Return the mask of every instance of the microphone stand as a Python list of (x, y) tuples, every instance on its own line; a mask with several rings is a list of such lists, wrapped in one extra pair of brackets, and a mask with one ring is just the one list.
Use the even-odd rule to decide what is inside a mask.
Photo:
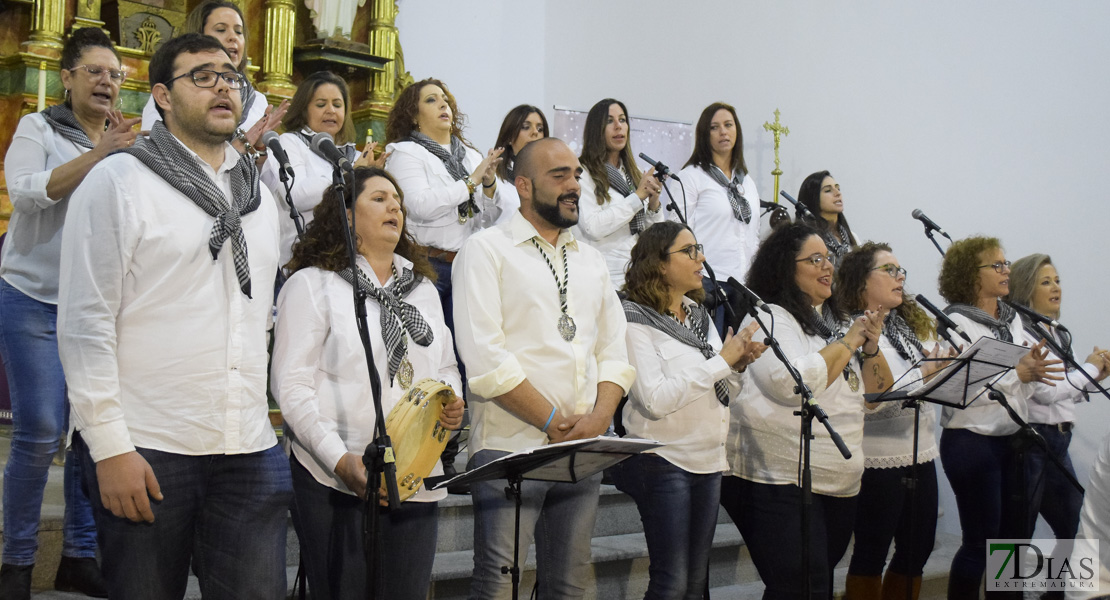
[[(382, 393), (380, 377), (376, 368), (370, 340), (366, 308), (367, 295), (358, 284), (357, 252), (352, 233), (355, 210), (354, 181), (353, 171), (345, 170), (335, 166), (333, 170), (333, 182), (339, 189), (339, 213), (350, 266), (354, 275), (353, 298), (356, 319), (360, 340), (364, 348), (371, 387), (376, 420), (376, 437), (364, 450), (363, 463), (367, 471), (367, 490), (363, 499), (364, 512), (363, 527), (368, 599), (375, 599), (380, 573), (381, 563), (380, 516), (378, 508), (378, 484), (384, 479), (390, 510), (398, 509), (400, 505), (393, 448), (386, 428), (382, 404)], [(352, 209), (349, 223), (346, 208), (348, 198)]]
[(752, 303), (748, 308), (748, 313), (757, 323), (766, 336), (764, 343), (770, 348), (795, 382), (794, 393), (800, 395), (802, 402), (799, 410), (792, 413), (800, 417), (802, 444), (802, 479), (801, 483), (802, 501), (800, 506), (802, 530), (802, 553), (803, 598), (810, 598), (812, 582), (810, 576), (811, 516), (812, 502), (811, 440), (814, 440), (812, 422), (815, 417), (823, 424), (833, 442), (846, 460), (853, 456), (842, 439), (829, 422), (827, 413), (814, 401), (812, 392), (804, 382), (799, 372), (782, 351), (781, 347), (759, 316), (757, 308)]
[(297, 233), (298, 240), (303, 235), (304, 229), (304, 221), (303, 217), (295, 206), (291, 196), (291, 189), (294, 183), (295, 175), (292, 175), (292, 168), (288, 174), (284, 166), (278, 165), (279, 178), (285, 190), (285, 199), (289, 208), (289, 217), (293, 220)]
[(935, 238), (933, 230), (929, 226), (925, 225), (925, 234), (930, 240), (943, 257), (947, 253), (941, 247)]
[[(724, 308), (725, 318), (725, 327), (734, 326), (738, 326), (739, 322), (725, 292), (722, 290), (708, 261), (703, 261), (703, 266), (712, 284), (712, 288), (710, 293), (717, 305)], [(684, 214), (679, 208), (675, 200), (666, 183), (666, 178), (657, 175), (669, 199), (669, 202), (666, 208), (674, 213), (682, 224), (688, 226), (687, 220)]]
[[(1038, 329), (1050, 350), (1064, 361), (1065, 368), (1072, 367), (1081, 373), (1089, 382), (1095, 386), (1098, 391), (1108, 398), (1110, 398), (1110, 393), (1096, 380), (1079, 365), (1077, 360), (1069, 356), (1054, 338), (1042, 322), (1034, 324)], [(1067, 381), (1067, 373), (1065, 369), (1065, 381)]]

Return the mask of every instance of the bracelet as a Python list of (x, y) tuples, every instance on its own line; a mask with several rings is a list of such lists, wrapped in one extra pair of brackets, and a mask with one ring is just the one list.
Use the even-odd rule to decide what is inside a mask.
[(473, 195), (477, 187), (474, 181), (468, 176), (464, 176), (463, 180), (468, 189), (469, 194)]
[(556, 413), (556, 408), (553, 406), (550, 414), (545, 424), (541, 429), (541, 432), (546, 432)]
[(850, 352), (854, 354), (856, 350), (842, 338), (840, 338), (835, 342), (841, 344), (848, 349), (849, 349)]
[(872, 359), (876, 357), (880, 354), (880, 350), (877, 346), (875, 353), (866, 353), (861, 346), (860, 353), (860, 360), (867, 360)]
[(496, 177), (495, 180), (491, 183), (487, 185), (483, 180), (483, 188), (489, 189), (495, 187), (497, 182), (496, 181)]

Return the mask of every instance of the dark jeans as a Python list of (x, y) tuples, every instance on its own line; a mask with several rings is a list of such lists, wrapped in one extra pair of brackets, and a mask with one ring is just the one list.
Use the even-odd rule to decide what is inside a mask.
[[(453, 307), (452, 292), (453, 289), (451, 277), (453, 264), (438, 258), (428, 258), (437, 275), (436, 287), (444, 314), (445, 323), (454, 337)], [(441, 458), (445, 466), (453, 465), (456, 456), (459, 452), (459, 431), (450, 432), (449, 440), (442, 453)], [(462, 384), (464, 389), (457, 391), (460, 397), (464, 397), (467, 383), (465, 367), (458, 353), (457, 348), (453, 346)], [(469, 416), (467, 412), (464, 416), (464, 422), (459, 428), (469, 424)]]
[(1020, 516), (1021, 497), (1025, 494), (1021, 484), (1021, 465), (1015, 452), (1016, 436), (990, 436), (978, 434), (964, 429), (943, 429), (940, 442), (941, 461), (956, 498), (962, 534), (962, 543), (953, 560), (950, 574), (962, 581), (979, 580), (983, 575), (986, 564), (986, 540), (990, 538), (1022, 538), (1024, 529)]
[[(1071, 540), (1076, 538), (1084, 496), (1046, 455), (1039, 445), (1033, 445), (1027, 448), (1025, 461), (1026, 487), (1030, 492), (1027, 517), (1027, 531), (1034, 532), (1038, 514), (1044, 518), (1058, 541)], [(1033, 423), (1032, 427), (1045, 439), (1050, 452), (1062, 462), (1068, 472), (1074, 477), (1075, 473), (1068, 451), (1072, 435), (1071, 431), (1061, 432), (1055, 425)], [(1058, 552), (1054, 551), (1054, 556), (1067, 556), (1070, 544), (1057, 544)]]
[(644, 600), (669, 599), (701, 600), (707, 583), (709, 555), (717, 520), (721, 487), (721, 473), (699, 474), (687, 472), (655, 454), (638, 454), (615, 466), (610, 471), (616, 486), (635, 500), (643, 524), (649, 555), (649, 584)]
[(286, 593), (286, 536), (288, 508), (293, 495), (288, 463), (279, 445), (251, 454), (187, 456), (139, 448), (138, 453), (151, 465), (165, 500), (150, 503), (156, 519), (151, 523), (135, 523), (115, 516), (101, 504), (95, 465), (85, 444), (75, 435), (75, 451), (81, 455), (85, 478), (92, 498), (105, 577), (113, 600), (179, 600), (184, 597), (191, 563), (196, 573), (205, 600), (284, 600)]
[[(367, 567), (363, 534), (363, 502), (355, 496), (341, 492), (317, 482), (295, 457), (290, 457), (294, 491), (293, 518), (309, 583), (310, 597), (314, 600), (362, 600), (371, 596), (366, 593)], [(402, 600), (423, 600), (427, 597), (437, 541), (438, 502), (405, 502), (399, 510), (381, 514), (379, 522), (383, 552), (378, 558), (382, 563), (377, 591), (372, 597)]]
[[(855, 529), (855, 542), (849, 569), (849, 574), (865, 576), (882, 576), (891, 543), (895, 542), (895, 552), (890, 565), (891, 572), (911, 576), (919, 576), (934, 546), (938, 509), (938, 484), (935, 460), (918, 465), (918, 478), (913, 491), (908, 487), (911, 467), (865, 469), (862, 479)], [(911, 497), (914, 505), (912, 513), (910, 509)]]
[[(801, 556), (804, 547), (801, 529), (801, 489), (794, 485), (773, 485), (752, 482), (738, 477), (725, 476), (722, 483), (721, 501), (744, 538), (760, 577), (766, 587), (762, 598), (769, 600), (804, 598)], [(833, 592), (833, 570), (844, 554), (851, 537), (856, 511), (857, 497), (838, 498), (814, 493), (812, 497), (812, 508), (810, 514), (810, 573), (811, 599), (830, 599)]]

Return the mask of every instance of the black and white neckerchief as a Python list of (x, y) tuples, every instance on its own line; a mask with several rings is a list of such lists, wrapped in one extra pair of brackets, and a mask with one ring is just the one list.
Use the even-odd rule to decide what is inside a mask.
[(746, 224), (751, 222), (751, 210), (749, 201), (743, 196), (742, 192), (745, 173), (739, 169), (734, 169), (731, 181), (718, 166), (712, 165), (708, 174), (720, 185), (725, 188), (732, 210), (734, 217)]
[(550, 270), (556, 284), (560, 302), (561, 315), (557, 323), (557, 328), (562, 338), (569, 343), (574, 339), (576, 332), (576, 325), (573, 319), (568, 315), (569, 270), (566, 243), (561, 247), (563, 270), (563, 277), (560, 281), (558, 274), (547, 253), (533, 236), (529, 241), (537, 248)]
[[(614, 189), (622, 198), (632, 195), (634, 191), (633, 187), (633, 183), (627, 174), (620, 169), (608, 163), (605, 163), (610, 188)], [(646, 225), (646, 209), (642, 209), (634, 215), (629, 224), (631, 234), (636, 235), (643, 231)]]
[[(440, 144), (423, 133), (414, 131), (410, 133), (409, 140), (419, 145), (442, 161), (449, 174), (455, 181), (463, 181), (470, 175), (465, 166), (466, 147), (458, 137), (451, 136), (450, 153)], [(457, 206), (458, 219), (460, 223), (464, 223), (481, 212), (475, 200), (475, 196), (472, 191), (467, 200)]]
[(840, 259), (851, 251), (853, 247), (853, 242), (852, 237), (846, 226), (839, 219), (836, 225), (839, 236), (839, 240), (831, 231), (819, 227), (819, 233), (836, 265), (839, 265)]
[[(359, 288), (380, 305), (380, 326), (385, 345), (389, 354), (389, 375), (391, 383), (401, 367), (407, 353), (407, 341), (405, 331), (419, 346), (429, 346), (434, 339), (432, 330), (418, 309), (403, 300), (423, 278), (414, 275), (411, 269), (404, 268), (399, 275), (393, 266), (393, 281), (387, 286), (383, 287), (375, 285), (361, 268), (358, 271)], [(349, 284), (354, 285), (351, 268), (349, 266), (337, 274)], [(402, 381), (403, 387), (409, 387)]]
[(87, 149), (94, 149), (93, 143), (78, 121), (71, 107), (63, 103), (51, 106), (39, 112), (51, 127), (59, 134), (69, 141), (80, 147)]
[(903, 359), (912, 363), (917, 359), (911, 349), (915, 349), (920, 357), (925, 356), (924, 348), (914, 331), (897, 312), (891, 311), (884, 322), (882, 332), (887, 338), (895, 350)]
[(1016, 311), (1006, 303), (998, 301), (998, 315), (997, 319), (978, 307), (971, 305), (958, 303), (950, 305), (943, 310), (947, 314), (960, 314), (973, 321), (990, 329), (995, 338), (1005, 342), (1014, 343), (1012, 333), (1009, 326), (1015, 315)]
[(249, 81), (244, 73), (242, 78), (243, 83), (240, 89), (241, 101), (241, 117), (239, 125), (241, 128), (245, 123), (250, 110), (256, 100), (255, 90), (253, 86)]
[[(707, 309), (700, 304), (687, 307), (689, 327), (670, 316), (663, 315), (653, 309), (626, 299), (622, 303), (627, 321), (651, 327), (668, 335), (679, 342), (697, 349), (707, 360), (718, 354), (708, 342), (708, 329), (710, 325), (710, 318)], [(714, 391), (719, 402), (727, 407), (729, 403), (728, 387), (724, 379), (714, 381)]]
[(173, 187), (191, 200), (215, 221), (209, 237), (209, 247), (213, 260), (217, 260), (220, 250), (226, 241), (230, 240), (235, 269), (242, 293), (251, 298), (251, 281), (246, 240), (242, 228), (242, 217), (257, 209), (261, 203), (258, 170), (252, 157), (244, 153), (230, 172), (231, 182), (231, 202), (226, 198), (211, 177), (207, 176), (204, 171), (210, 168), (188, 151), (166, 128), (162, 120), (157, 120), (152, 127), (148, 137), (139, 137), (131, 147), (119, 151), (133, 156)]
[[(325, 156), (317, 151), (312, 144), (313, 139), (317, 132), (306, 127), (301, 130), (294, 133), (312, 152), (324, 160), (328, 160)], [(352, 164), (358, 159), (359, 153), (354, 143), (347, 143), (337, 147)]]

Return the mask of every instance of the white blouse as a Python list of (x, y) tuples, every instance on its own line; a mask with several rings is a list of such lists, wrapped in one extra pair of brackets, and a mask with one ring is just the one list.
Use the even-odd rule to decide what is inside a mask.
[(520, 205), (520, 198), (513, 181), (505, 181), (498, 176), (497, 191), (502, 212), (495, 224), (499, 225), (507, 222), (519, 211)]
[[(1055, 386), (1037, 382), (1032, 384), (1032, 391), (1028, 405), (1030, 423), (1057, 424), (1075, 421), (1075, 404), (1089, 400), (1083, 390), (1090, 392), (1097, 392), (1097, 388), (1085, 377), (1073, 369), (1067, 373), (1067, 380), (1056, 382)], [(1084, 362), (1081, 367), (1096, 380), (1099, 372), (1098, 366)], [(1031, 346), (1039, 341), (1023, 329), (1023, 340)], [(1059, 357), (1052, 353), (1050, 358), (1058, 359)]]
[[(573, 229), (575, 236), (597, 249), (604, 255), (614, 287), (619, 290), (623, 285), (632, 249), (639, 237), (631, 233), (630, 222), (637, 213), (646, 209), (647, 203), (639, 198), (634, 192), (626, 197), (620, 198), (614, 189), (608, 187), (610, 199), (602, 205), (598, 204), (594, 182), (588, 171), (584, 170), (580, 180), (581, 186), (579, 205), (579, 223)], [(646, 215), (645, 228), (664, 220), (662, 209), (654, 213), (648, 211)]]
[[(375, 436), (375, 415), (365, 354), (356, 327), (352, 287), (336, 273), (308, 267), (293, 274), (284, 285), (278, 298), (271, 377), (272, 390), (292, 431), (292, 449), (298, 459), (320, 484), (351, 493), (333, 470), (347, 451), (360, 455)], [(446, 327), (438, 294), (432, 282), (424, 279), (404, 299), (419, 310), (431, 328), (435, 339), (427, 348), (408, 340), (408, 356), (415, 370), (414, 382), (427, 377), (447, 382), (458, 394), (462, 388), (450, 331)], [(380, 308), (377, 302), (368, 298), (366, 308), (375, 365), (381, 377), (383, 411), (386, 417), (405, 392), (396, 381), (391, 383), (388, 376), (388, 354), (379, 328)], [(411, 500), (436, 501), (445, 497), (447, 492), (420, 490)], [(411, 262), (395, 254), (394, 264), (397, 269), (411, 268)], [(374, 273), (361, 255), (357, 259), (364, 272)], [(442, 475), (442, 466), (438, 462), (431, 475)]]
[(745, 175), (742, 185), (742, 195), (748, 200), (752, 216), (751, 221), (746, 223), (735, 218), (725, 189), (700, 167), (689, 165), (680, 172), (685, 192), (685, 205), (682, 209), (686, 215), (687, 220), (699, 243), (703, 244), (705, 255), (719, 281), (727, 281), (730, 276), (743, 283), (760, 241), (760, 196), (751, 175)]
[[(911, 466), (913, 462), (913, 441), (914, 409), (902, 407), (902, 400), (884, 402), (876, 409), (865, 413), (863, 446), (866, 468), (890, 468)], [(884, 333), (879, 342), (879, 347), (886, 359), (892, 375), (898, 386), (908, 391), (923, 386), (921, 369), (910, 367), (923, 357), (915, 347), (908, 348), (914, 358), (912, 362), (902, 357)], [(921, 404), (918, 428), (919, 433), (918, 452), (918, 463), (934, 460), (940, 454), (936, 441), (936, 405), (925, 402)], [(923, 345), (927, 352), (936, 342), (927, 340)]]
[[(727, 445), (731, 474), (754, 482), (777, 485), (799, 485), (799, 456), (800, 418), (792, 413), (800, 407), (801, 397), (793, 392), (796, 383), (772, 351), (768, 350), (747, 369), (756, 385), (744, 385), (736, 401), (730, 404), (732, 420)], [(862, 445), (864, 417), (863, 382), (860, 377), (858, 391), (853, 391), (839, 372), (829, 386), (827, 362), (818, 352), (828, 344), (824, 338), (804, 333), (798, 321), (785, 309), (776, 305), (768, 305), (772, 311), (774, 334), (784, 353), (798, 371), (816, 401), (828, 415), (831, 425), (839, 433), (852, 455), (850, 459), (845, 460), (819, 420), (813, 419), (811, 450), (812, 488), (815, 493), (839, 497), (849, 497), (858, 494), (864, 466), (864, 458)], [(858, 366), (854, 360), (848, 363), (859, 379)], [(770, 327), (772, 321), (763, 315), (764, 322)]]
[[(637, 323), (629, 323), (626, 334), (630, 362), (638, 372), (622, 414), (622, 422), (630, 436), (662, 442), (664, 446), (652, 451), (680, 468), (693, 473), (718, 473), (726, 470), (725, 442), (729, 425), (728, 408), (722, 405), (715, 394), (714, 383), (724, 378), (728, 384), (730, 399), (735, 398), (741, 386), (741, 374), (735, 373), (719, 354), (708, 359), (698, 350), (655, 328)], [(711, 324), (708, 333), (708, 342), (718, 352), (723, 344), (716, 330)], [(683, 299), (685, 306), (695, 305), (691, 299)]]
[[(290, 190), (290, 197), (302, 217), (306, 227), (313, 219), (313, 210), (321, 202), (324, 192), (333, 182), (333, 168), (331, 163), (318, 155), (295, 133), (288, 132), (279, 136), (279, 140), (289, 159), (289, 163), (294, 173), (293, 184)], [(289, 216), (289, 211), (284, 184), (280, 180), (277, 161), (270, 157), (263, 166), (262, 182), (268, 186), (278, 203), (282, 228), (281, 265), (285, 265), (291, 257), (291, 248), (296, 238), (297, 233), (295, 224)]]
[[(386, 169), (396, 178), (402, 189), (408, 216), (408, 229), (420, 244), (447, 251), (458, 251), (471, 234), (496, 223), (503, 213), (500, 202), (501, 184), (491, 200), (484, 195), (481, 181), (477, 181), (474, 199), (480, 210), (479, 214), (463, 223), (459, 223), (458, 206), (468, 200), (469, 192), (465, 182), (453, 178), (442, 161), (419, 144), (411, 141), (389, 143), (385, 150), (392, 153), (387, 160)], [(474, 148), (467, 147), (464, 164), (468, 172), (473, 172), (482, 161), (482, 157)]]

